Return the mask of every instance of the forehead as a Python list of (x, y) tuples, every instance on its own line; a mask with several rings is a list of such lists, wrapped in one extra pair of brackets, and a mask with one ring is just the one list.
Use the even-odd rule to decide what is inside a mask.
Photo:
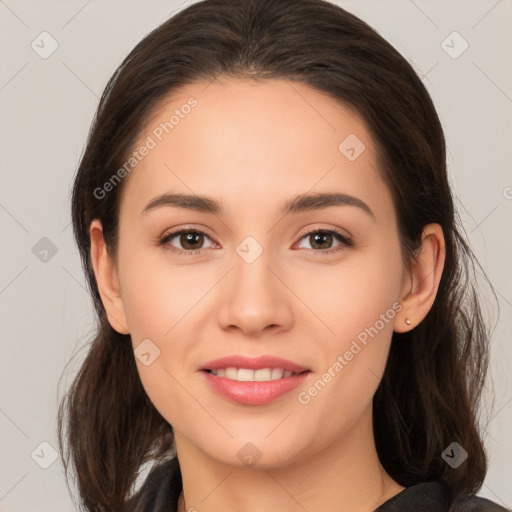
[(294, 194), (329, 190), (365, 196), (369, 201), (372, 195), (386, 193), (377, 166), (376, 149), (363, 121), (355, 110), (304, 84), (282, 80), (226, 79), (216, 82), (200, 82), (187, 85), (160, 102), (147, 119), (134, 149), (148, 148), (128, 176), (122, 203), (130, 202), (130, 210), (141, 211), (150, 199), (160, 194), (173, 191), (219, 197), (229, 195), (224, 203), (241, 202), (256, 198), (267, 207), (275, 196), (282, 196), (283, 200)]

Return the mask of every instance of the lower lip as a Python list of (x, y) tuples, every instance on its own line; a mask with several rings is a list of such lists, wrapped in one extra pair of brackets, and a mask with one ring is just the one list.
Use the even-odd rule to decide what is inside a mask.
[(276, 380), (260, 382), (261, 381), (239, 381), (217, 376), (203, 370), (201, 372), (205, 377), (207, 382), (215, 392), (239, 404), (254, 405), (264, 405), (295, 389), (302, 384), (311, 372), (307, 372)]

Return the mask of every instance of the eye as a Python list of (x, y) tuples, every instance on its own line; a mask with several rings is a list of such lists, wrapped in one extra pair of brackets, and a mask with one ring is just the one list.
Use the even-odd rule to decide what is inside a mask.
[[(299, 240), (308, 239), (312, 242), (311, 250), (323, 254), (329, 254), (340, 251), (348, 247), (352, 247), (353, 243), (351, 239), (337, 230), (319, 229), (307, 232)], [(331, 246), (334, 241), (338, 241), (338, 245), (333, 248)], [(327, 244), (331, 247), (326, 247)]]
[[(186, 255), (192, 255), (199, 254), (204, 248), (204, 239), (212, 240), (207, 234), (198, 229), (181, 229), (164, 235), (158, 242), (158, 245), (164, 247), (174, 253)], [(312, 240), (313, 247), (308, 249), (316, 253), (329, 254), (340, 251), (347, 247), (352, 247), (354, 244), (350, 238), (338, 231), (329, 229), (316, 229), (303, 234), (300, 240), (307, 239)], [(170, 243), (177, 238), (177, 243), (181, 245), (181, 248)], [(332, 243), (336, 241), (339, 243), (332, 249)]]
[[(207, 234), (200, 230), (196, 229), (181, 229), (164, 235), (158, 242), (158, 246), (163, 246), (172, 252), (180, 254), (192, 255), (200, 253), (203, 248), (204, 237), (205, 238), (211, 239)], [(175, 237), (184, 249), (177, 248), (170, 243)]]

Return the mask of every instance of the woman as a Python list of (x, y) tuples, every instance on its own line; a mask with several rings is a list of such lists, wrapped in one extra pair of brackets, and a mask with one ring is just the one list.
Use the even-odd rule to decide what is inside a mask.
[[(506, 510), (495, 503), (475, 496), (485, 477), (487, 462), (477, 422), (478, 404), (487, 368), (489, 337), (472, 282), (474, 259), (457, 226), (446, 170), (445, 143), (442, 128), (428, 93), (407, 61), (368, 25), (337, 6), (318, 0), (204, 0), (182, 11), (146, 36), (124, 61), (106, 86), (74, 184), (72, 209), (75, 234), (98, 317), (98, 333), (59, 413), (59, 441), (76, 473), (81, 502), (88, 511), (218, 511), (314, 510), (389, 511)], [(139, 491), (134, 484), (142, 466), (157, 462)]]

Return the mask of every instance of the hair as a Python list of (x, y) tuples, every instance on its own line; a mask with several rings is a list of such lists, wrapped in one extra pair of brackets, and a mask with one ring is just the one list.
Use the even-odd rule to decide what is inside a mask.
[[(72, 219), (75, 238), (95, 308), (97, 327), (82, 365), (59, 406), (58, 435), (67, 479), (72, 465), (82, 502), (87, 511), (124, 510), (131, 490), (143, 464), (162, 461), (175, 447), (172, 427), (158, 412), (146, 394), (139, 379), (130, 337), (116, 332), (108, 322), (91, 265), (89, 228), (93, 219), (100, 219), (109, 255), (116, 258), (120, 201), (126, 178), (99, 200), (93, 192), (107, 182), (125, 162), (154, 108), (187, 84), (226, 78), (293, 81), (303, 83), (352, 109), (362, 117), (377, 147), (379, 170), (392, 194), (404, 261), (411, 264), (421, 243), (423, 227), (434, 222), (442, 227), (446, 245), (445, 264), (434, 305), (421, 323), (407, 333), (393, 333), (386, 369), (373, 400), (374, 434), (378, 455), (386, 471), (404, 487), (435, 479), (448, 483), (453, 497), (479, 491), (488, 469), (479, 423), (481, 399), (488, 367), (490, 334), (477, 295), (476, 270), (481, 269), (466, 241), (455, 207), (447, 176), (445, 140), (442, 127), (430, 96), (410, 63), (369, 25), (338, 6), (322, 0), (205, 0), (189, 6), (146, 35), (123, 61), (108, 82), (99, 103), (72, 188)], [(454, 471), (440, 455), (454, 440), (469, 452), (468, 459)]]

